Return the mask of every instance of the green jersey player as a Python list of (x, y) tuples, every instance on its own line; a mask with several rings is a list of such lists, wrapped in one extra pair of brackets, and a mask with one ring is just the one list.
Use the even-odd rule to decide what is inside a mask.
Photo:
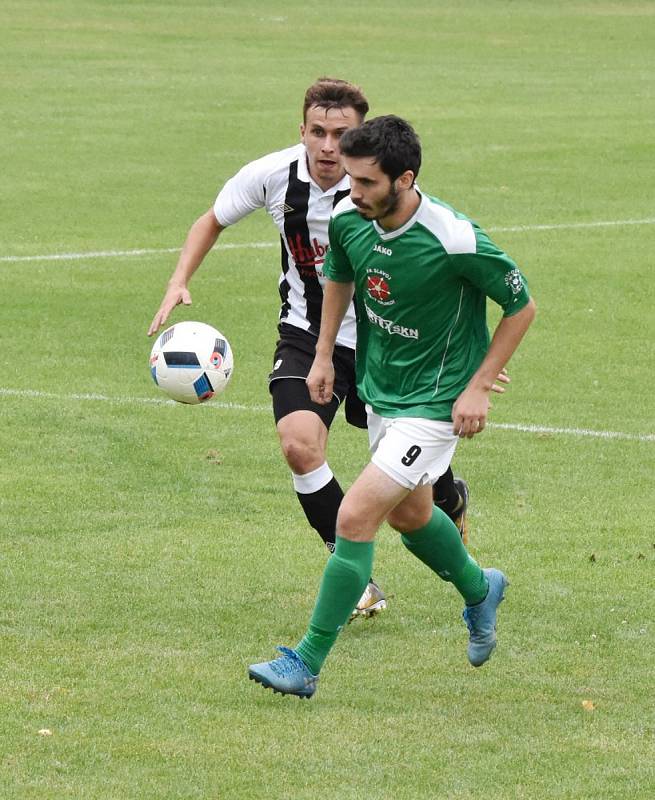
[(360, 313), (357, 328), (357, 384), (360, 397), (379, 415), (386, 417), (414, 417), (450, 421), (452, 406), (484, 358), (490, 342), (486, 322), (486, 295), (498, 302), (507, 317), (515, 314), (530, 302), (526, 284), (516, 264), (497, 248), (480, 229), (437, 199), (416, 192), (417, 207), (410, 219), (400, 230), (385, 231), (378, 222), (364, 217), (351, 197), (336, 207), (330, 226), (331, 249), (326, 270), (329, 280), (354, 284)]
[[(379, 117), (343, 135), (340, 146), (351, 184), (351, 196), (336, 207), (330, 224), (330, 252), (324, 270), (326, 276), (321, 329), (307, 385), (314, 402), (329, 403), (334, 379), (332, 356), (338, 327), (354, 293), (357, 304), (357, 389), (367, 406), (371, 461), (343, 498), (338, 516), (335, 552), (328, 562), (308, 631), (295, 649), (281, 648), (282, 657), (249, 667), (250, 678), (281, 692), (309, 698), (315, 691), (319, 671), (371, 573), (375, 534), (384, 520), (401, 533), (404, 546), (444, 580), (453, 584), (465, 601), (464, 618), (469, 629), (468, 660), (475, 667), (485, 664), (496, 645), (496, 615), (508, 581), (499, 569), (483, 569), (469, 556), (453, 522), (432, 503), (431, 483), (448, 468), (459, 437), (472, 437), (484, 430), (494, 379), (510, 358), (533, 319), (536, 310), (522, 275), (516, 264), (467, 218), (417, 189), (415, 182), (421, 163), (421, 144), (410, 125), (396, 116)], [(486, 322), (486, 297), (496, 300), (504, 314), (490, 342)]]

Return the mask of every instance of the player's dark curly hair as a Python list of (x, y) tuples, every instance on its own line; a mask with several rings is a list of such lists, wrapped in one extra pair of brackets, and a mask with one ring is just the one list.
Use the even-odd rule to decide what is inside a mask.
[(359, 127), (349, 129), (342, 135), (339, 145), (342, 154), (349, 157), (372, 157), (392, 182), (406, 171), (411, 169), (416, 179), (421, 165), (421, 145), (418, 135), (407, 121), (395, 115), (379, 116), (366, 122)]
[(303, 111), (303, 120), (306, 120), (307, 110), (314, 105), (325, 109), (353, 107), (362, 120), (368, 112), (369, 106), (367, 99), (360, 88), (344, 80), (328, 77), (321, 77), (307, 89), (304, 100)]

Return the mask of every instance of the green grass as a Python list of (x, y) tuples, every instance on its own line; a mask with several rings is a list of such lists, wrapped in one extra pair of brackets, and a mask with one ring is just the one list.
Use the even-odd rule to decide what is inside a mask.
[[(3, 177), (0, 194), (0, 568), (0, 798), (15, 799), (350, 798), (649, 799), (655, 795), (653, 588), (655, 584), (653, 341), (651, 266), (654, 224), (533, 230), (528, 226), (652, 219), (653, 209), (652, 3), (473, 2), (415, 3), (242, 3), (10, 2), (0, 8)], [(275, 249), (223, 249), (211, 254), (191, 285), (195, 305), (176, 316), (212, 322), (228, 335), (236, 355), (236, 373), (224, 398), (197, 409), (162, 403), (147, 373), (148, 328), (176, 254), (11, 262), (7, 257), (176, 247), (225, 179), (246, 160), (296, 140), (303, 90), (320, 74), (337, 74), (362, 83), (376, 113), (402, 113), (416, 125), (426, 151), (420, 185), (479, 220), (525, 269), (540, 310), (537, 321), (511, 365), (512, 387), (495, 405), (491, 422), (624, 433), (627, 439), (490, 428), (477, 440), (460, 445), (454, 466), (472, 485), (472, 551), (482, 563), (506, 568), (512, 583), (500, 615), (500, 647), (488, 667), (474, 672), (465, 661), (466, 632), (455, 593), (409, 557), (388, 527), (380, 531), (375, 572), (391, 599), (387, 615), (346, 629), (328, 662), (311, 703), (272, 695), (246, 680), (246, 664), (273, 654), (273, 645), (298, 641), (310, 613), (325, 557), (318, 538), (307, 530), (277, 444), (266, 385), (275, 334), (278, 255)], [(365, 438), (338, 419), (331, 435), (330, 464), (346, 487), (368, 460)], [(259, 213), (223, 236), (227, 244), (277, 241), (271, 222)]]

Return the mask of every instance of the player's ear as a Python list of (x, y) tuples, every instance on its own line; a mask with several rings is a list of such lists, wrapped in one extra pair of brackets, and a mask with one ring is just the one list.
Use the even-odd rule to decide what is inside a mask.
[(301, 141), (304, 145), (305, 142), (304, 139), (305, 135), (305, 131), (306, 129), (304, 123), (300, 123), (300, 135)]
[(412, 170), (407, 170), (399, 176), (396, 181), (396, 186), (398, 190), (405, 190), (410, 189), (413, 185), (415, 180), (415, 176)]

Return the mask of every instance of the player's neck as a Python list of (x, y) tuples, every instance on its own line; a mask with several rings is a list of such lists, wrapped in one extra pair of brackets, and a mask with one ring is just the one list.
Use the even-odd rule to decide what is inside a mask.
[(328, 192), (340, 183), (343, 178), (343, 173), (337, 180), (331, 179), (327, 179), (318, 177), (309, 170), (310, 177), (319, 187), (323, 192)]
[(410, 189), (400, 193), (398, 207), (390, 214), (377, 220), (378, 224), (386, 231), (392, 231), (401, 228), (415, 213), (421, 202), (421, 196), (413, 185)]

